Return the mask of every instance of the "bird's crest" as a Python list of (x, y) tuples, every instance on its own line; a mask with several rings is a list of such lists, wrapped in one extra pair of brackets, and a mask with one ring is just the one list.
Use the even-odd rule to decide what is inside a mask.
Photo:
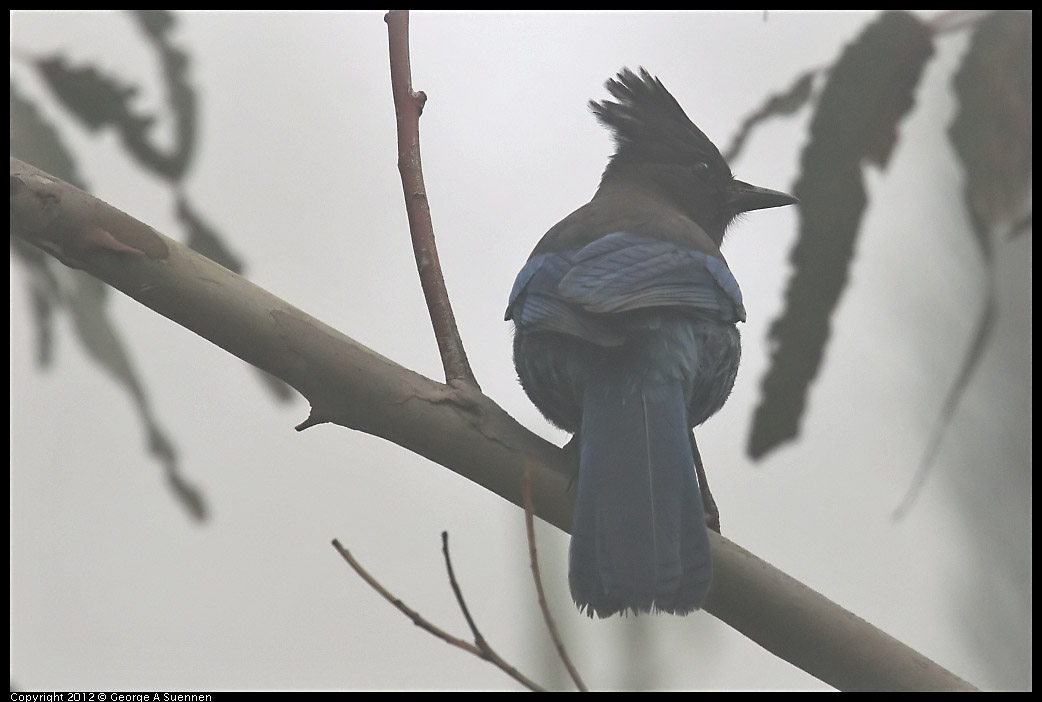
[(627, 67), (604, 84), (616, 101), (590, 101), (590, 107), (600, 122), (612, 131), (617, 148), (611, 160), (613, 165), (635, 161), (651, 161), (661, 163), (686, 163), (705, 162), (715, 169), (728, 166), (717, 148), (703, 132), (689, 119), (680, 105), (659, 80), (642, 67), (638, 75)]

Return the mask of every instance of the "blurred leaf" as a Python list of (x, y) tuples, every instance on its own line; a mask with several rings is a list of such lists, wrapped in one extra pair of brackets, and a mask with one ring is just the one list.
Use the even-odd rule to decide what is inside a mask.
[(202, 491), (185, 479), (178, 466), (176, 451), (174, 446), (156, 424), (150, 421), (147, 427), (149, 435), (149, 450), (151, 454), (161, 461), (165, 469), (165, 474), (168, 483), (175, 496), (192, 517), (198, 521), (206, 521), (208, 514), (207, 505)]
[(105, 304), (108, 288), (104, 283), (80, 271), (73, 271), (74, 290), (66, 298), (76, 331), (87, 353), (119, 383), (128, 391), (136, 406), (147, 433), (150, 454), (162, 463), (169, 482), (175, 489), (175, 494), (195, 519), (206, 519), (206, 508), (200, 492), (188, 484), (180, 474), (176, 451), (153, 415), (146, 392), (137, 377), (123, 343), (109, 317)]
[(34, 104), (25, 98), (18, 91), (15, 83), (12, 79), (10, 86), (10, 154), (33, 165), (79, 188), (84, 189), (84, 181), (79, 174), (73, 157), (62, 141), (58, 132), (39, 112)]
[(253, 367), (262, 383), (275, 398), (279, 402), (286, 403), (296, 397), (297, 393), (291, 386), (278, 378), (258, 368)]
[(958, 376), (950, 389), (927, 445), (925, 452), (910, 486), (904, 498), (893, 514), (894, 519), (902, 519), (909, 512), (923, 485), (948, 427), (978, 364), (982, 357), (995, 326), (998, 316), (998, 306), (995, 297), (994, 276), (990, 273), (983, 308), (978, 319), (976, 330)]
[(163, 40), (165, 34), (175, 26), (176, 21), (172, 13), (166, 10), (130, 10), (129, 12), (136, 17), (146, 34), (159, 40)]
[(1008, 228), (1007, 239), (1031, 230), (1031, 212), (1024, 213), (1025, 207), (1030, 208), (1032, 131), (1032, 39), (1031, 12), (997, 10), (976, 24), (970, 46), (953, 81), (954, 90), (958, 103), (956, 116), (947, 134), (965, 171), (966, 183), (964, 197), (971, 225), (987, 268), (987, 287), (980, 317), (959, 372), (949, 391), (909, 490), (894, 516), (900, 519), (909, 511), (923, 484), (947, 430), (990, 341), (998, 319), (998, 305), (995, 298), (995, 232)]
[[(12, 239), (12, 251), (29, 275), (30, 294), (37, 339), (37, 359), (42, 366), (50, 365), (53, 355), (53, 316), (63, 308), (71, 314), (76, 335), (91, 358), (110, 373), (130, 394), (145, 425), (150, 452), (163, 464), (166, 475), (180, 501), (196, 519), (205, 519), (206, 509), (201, 494), (180, 476), (175, 449), (153, 416), (144, 390), (136, 376), (124, 347), (106, 309), (108, 287), (84, 273), (59, 266), (50, 256), (20, 240)], [(36, 165), (53, 175), (86, 190), (84, 181), (77, 171), (73, 158), (63, 144), (57, 131), (44, 120), (34, 105), (20, 96), (13, 81), (11, 87), (11, 155)], [(62, 292), (61, 280), (72, 287), (71, 293)]]
[(243, 270), (243, 265), (240, 259), (232, 253), (223, 242), (223, 236), (202, 220), (200, 216), (193, 210), (184, 196), (178, 196), (175, 213), (188, 230), (188, 236), (187, 245), (194, 250), (237, 274), (241, 274)]
[(1024, 217), (1013, 224), (1008, 233), (1007, 238), (1011, 240), (1015, 239), (1027, 233), (1031, 232), (1032, 228), (1032, 213), (1028, 212)]
[(964, 195), (973, 228), (985, 259), (991, 260), (993, 248), (992, 231), (999, 227), (1010, 227), (1023, 218), (1025, 206), (1029, 206), (1032, 170), (1032, 16), (1030, 11), (997, 11), (987, 16), (977, 24), (968, 50), (953, 82), (958, 111), (948, 133), (954, 149), (963, 167), (966, 181)]
[[(33, 104), (20, 95), (13, 79), (10, 86), (10, 155), (37, 164), (40, 168), (78, 187), (83, 187), (83, 179), (79, 176), (73, 158), (62, 142), (58, 133), (42, 116)], [(12, 252), (28, 274), (33, 321), (35, 329), (37, 363), (42, 367), (48, 367), (53, 359), (54, 337), (53, 321), (55, 309), (61, 305), (59, 284), (51, 268), (50, 258), (40, 250), (19, 239), (12, 238)]]
[(47, 84), (64, 107), (93, 131), (106, 127), (112, 127), (119, 133), (126, 148), (141, 164), (173, 182), (179, 181), (186, 171), (194, 148), (196, 127), (194, 92), (188, 84), (185, 73), (188, 63), (186, 55), (167, 42), (166, 34), (175, 21), (167, 11), (137, 11), (132, 14), (140, 23), (149, 42), (156, 50), (162, 67), (165, 85), (175, 124), (175, 147), (168, 153), (150, 143), (149, 135), (157, 119), (155, 115), (138, 113), (131, 105), (140, 88), (125, 85), (115, 78), (93, 67), (76, 68), (68, 65), (64, 57), (56, 56), (37, 60), (36, 66)]
[(169, 176), (171, 180), (178, 180), (184, 175), (194, 151), (197, 132), (197, 101), (195, 92), (188, 80), (189, 56), (170, 42), (167, 34), (176, 26), (176, 17), (168, 10), (128, 10), (139, 23), (147, 40), (153, 45), (161, 63), (168, 101), (175, 122), (176, 144), (174, 151), (167, 160), (159, 162), (167, 168), (156, 167), (159, 171)]
[(754, 127), (772, 117), (790, 115), (795, 113), (810, 101), (814, 80), (819, 71), (813, 70), (803, 73), (786, 92), (770, 96), (760, 108), (746, 118), (740, 127), (731, 144), (723, 154), (726, 161), (730, 163), (737, 159), (746, 141), (751, 134)]
[(928, 29), (912, 14), (890, 10), (879, 17), (842, 54), (820, 96), (810, 128), (810, 140), (802, 155), (802, 171), (794, 193), (800, 200), (801, 225), (799, 238), (790, 256), (794, 268), (783, 315), (771, 325), (771, 364), (762, 384), (762, 398), (755, 411), (747, 451), (756, 459), (797, 435), (810, 384), (818, 372), (830, 331), (830, 321), (846, 283), (867, 198), (863, 183), (862, 163), (866, 161), (885, 167), (897, 139), (897, 125), (914, 103), (913, 95), (933, 47)]
[(49, 267), (48, 256), (38, 249), (21, 240), (11, 237), (12, 253), (27, 273), (32, 317), (35, 332), (37, 365), (45, 368), (50, 366), (53, 361), (54, 347), (54, 313), (61, 303), (58, 283)]
[(61, 55), (37, 60), (36, 65), (48, 85), (66, 109), (73, 113), (92, 131), (111, 124), (124, 132), (142, 132), (148, 129), (154, 121), (154, 117), (134, 114), (128, 104), (138, 91), (136, 87), (124, 85), (94, 68), (75, 68), (68, 66)]

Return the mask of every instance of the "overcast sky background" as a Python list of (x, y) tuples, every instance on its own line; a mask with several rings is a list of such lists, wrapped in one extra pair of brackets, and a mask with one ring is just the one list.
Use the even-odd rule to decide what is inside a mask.
[[(450, 472), (379, 439), (330, 425), (294, 432), (309, 410), (303, 399), (277, 406), (244, 363), (118, 293), (110, 301), (160, 421), (178, 443), (184, 474), (204, 490), (213, 515), (203, 526), (190, 521), (166, 488), (127, 396), (87, 359), (64, 317), (58, 323), (55, 368), (43, 375), (36, 369), (25, 274), (11, 263), (11, 677), (23, 689), (516, 689), (499, 670), (421, 631), (364, 584), (328, 544), (337, 537), (386, 587), (442, 628), (469, 637), (444, 575), (438, 534), (448, 529), (456, 573), (483, 635), (507, 660), (546, 685), (568, 687), (541, 623), (530, 578), (522, 511)], [(1031, 236), (1000, 247), (998, 340), (989, 348), (914, 512), (902, 522), (893, 521), (972, 332), (986, 283), (959, 201), (962, 180), (944, 135), (954, 107), (948, 84), (967, 42), (960, 33), (940, 39), (888, 170), (866, 178), (871, 199), (853, 271), (799, 439), (754, 465), (743, 453), (766, 362), (767, 329), (782, 307), (798, 214), (795, 207), (752, 213), (731, 229), (724, 251), (747, 301), (743, 363), (731, 401), (698, 435), (727, 537), (971, 682), (987, 688), (1030, 689), (1031, 683), (1031, 445)], [(503, 311), (513, 278), (543, 231), (591, 197), (612, 145), (585, 105), (622, 66), (644, 66), (661, 78), (695, 122), (723, 148), (744, 116), (806, 69), (831, 64), (874, 14), (773, 12), (763, 13), (413, 14), (413, 84), (429, 95), (421, 126), (423, 162), (441, 259), (463, 338), (482, 389), (526, 426), (560, 444), (566, 439), (541, 418), (516, 383)], [(400, 187), (383, 13), (179, 13), (175, 40), (191, 57), (202, 131), (186, 189), (193, 203), (246, 261), (249, 279), (391, 359), (437, 380), (442, 371), (415, 273)], [(544, 580), (574, 661), (594, 688), (821, 689), (825, 686), (706, 614), (589, 621), (572, 607), (566, 585), (567, 535), (547, 526), (538, 533)], [(30, 53), (63, 52), (145, 86), (139, 105), (161, 106), (156, 61), (124, 14), (13, 13), (11, 48)], [(182, 238), (169, 189), (129, 161), (112, 133), (88, 134), (66, 116), (27, 66), (12, 60), (12, 79), (62, 131), (96, 195), (172, 237)], [(732, 168), (743, 181), (791, 190), (809, 116), (807, 111), (762, 127)], [(1013, 570), (995, 565), (999, 552), (1012, 554)]]

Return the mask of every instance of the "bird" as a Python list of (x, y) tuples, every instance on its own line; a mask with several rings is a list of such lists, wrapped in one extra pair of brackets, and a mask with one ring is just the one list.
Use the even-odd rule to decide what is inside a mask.
[(592, 199), (549, 229), (537, 244), (513, 283), (504, 319), (514, 324), (513, 357), (520, 384), (532, 402), (551, 423), (574, 435), (571, 445), (578, 447), (579, 465), (569, 553), (569, 588), (580, 613), (603, 618), (621, 613), (664, 612), (683, 616), (704, 606), (713, 577), (706, 511), (707, 485), (698, 478), (693, 430), (721, 408), (733, 388), (742, 351), (737, 323), (747, 320), (741, 291), (720, 250), (727, 228), (744, 212), (797, 203), (793, 196), (737, 180), (719, 150), (691, 120), (661, 81), (642, 67), (636, 72), (626, 67), (604, 84), (612, 99), (588, 102), (597, 120), (611, 132), (615, 146)]

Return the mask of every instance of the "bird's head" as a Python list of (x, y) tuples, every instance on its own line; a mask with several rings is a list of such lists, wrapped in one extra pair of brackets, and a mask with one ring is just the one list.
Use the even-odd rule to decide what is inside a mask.
[(600, 122), (612, 131), (616, 146), (602, 177), (601, 188), (634, 186), (652, 190), (701, 226), (719, 246), (729, 224), (742, 212), (793, 204), (797, 199), (785, 193), (755, 186), (735, 179), (727, 163), (715, 145), (687, 116), (679, 104), (658, 79), (642, 68), (638, 74), (627, 68), (605, 83), (615, 101), (591, 101), (590, 106)]

